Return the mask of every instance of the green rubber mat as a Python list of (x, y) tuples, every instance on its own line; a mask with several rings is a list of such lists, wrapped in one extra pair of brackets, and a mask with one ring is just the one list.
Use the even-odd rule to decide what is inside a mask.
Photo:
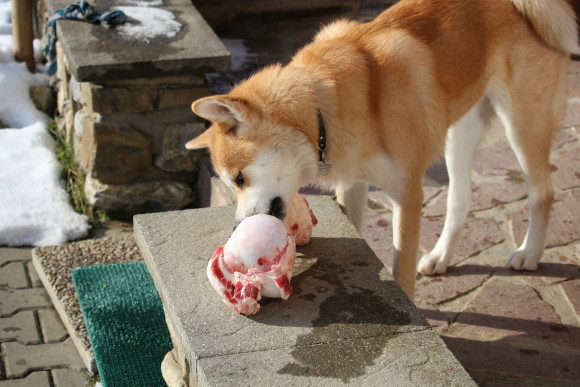
[(145, 386), (166, 386), (161, 374), (160, 365), (167, 352), (173, 348), (165, 320), (161, 301), (151, 278), (143, 261), (124, 263), (78, 267), (72, 271), (72, 276), (94, 353), (103, 387)]

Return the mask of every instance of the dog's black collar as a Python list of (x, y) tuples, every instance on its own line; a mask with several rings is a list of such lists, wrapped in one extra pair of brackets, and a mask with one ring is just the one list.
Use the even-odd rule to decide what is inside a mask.
[(319, 155), (319, 161), (324, 162), (325, 162), (325, 154), (327, 146), (326, 131), (326, 130), (323, 118), (320, 110), (317, 110), (318, 116), (318, 132), (319, 130), (317, 145), (318, 145)]
[(327, 145), (326, 130), (323, 118), (320, 110), (317, 111), (318, 117), (318, 127), (319, 133), (317, 142), (319, 153), (318, 170), (321, 175), (325, 176), (329, 174), (331, 170), (333, 165), (331, 161), (326, 160), (326, 153)]

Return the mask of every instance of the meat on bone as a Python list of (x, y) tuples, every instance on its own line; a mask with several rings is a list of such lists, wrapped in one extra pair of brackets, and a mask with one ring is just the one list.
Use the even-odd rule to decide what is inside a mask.
[(304, 244), (310, 241), (312, 228), (317, 222), (305, 199), (297, 195), (292, 205), (285, 223), (272, 216), (263, 214), (251, 216), (243, 220), (232, 234), (225, 245), (216, 249), (208, 264), (207, 273), (211, 284), (229, 307), (237, 312), (245, 314), (255, 314), (260, 308), (259, 300), (262, 296), (266, 297), (287, 299), (293, 291), (290, 284), (296, 249), (295, 235)]
[(307, 199), (301, 195), (296, 194), (293, 198), (288, 210), (288, 214), (284, 220), (284, 222), (290, 233), (294, 238), (297, 245), (304, 245), (309, 243), (312, 235), (312, 228), (319, 222), (310, 208)]

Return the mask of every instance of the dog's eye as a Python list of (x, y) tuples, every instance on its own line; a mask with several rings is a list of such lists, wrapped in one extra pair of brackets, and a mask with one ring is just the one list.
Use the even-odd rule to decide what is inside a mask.
[(235, 183), (238, 187), (242, 187), (244, 184), (244, 178), (241, 171), (240, 171), (236, 177), (234, 181)]

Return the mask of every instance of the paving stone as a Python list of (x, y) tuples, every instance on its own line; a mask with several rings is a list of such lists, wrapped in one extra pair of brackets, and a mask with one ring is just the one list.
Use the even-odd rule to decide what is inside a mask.
[(76, 370), (68, 369), (55, 369), (51, 371), (53, 377), (54, 383), (54, 387), (80, 387), (88, 385), (87, 382), (87, 378), (84, 373)]
[(553, 386), (562, 385), (569, 385), (580, 380), (580, 355), (576, 353), (564, 353), (544, 351), (524, 346), (513, 346), (501, 341), (482, 341), (456, 337), (442, 336), (443, 340), (460, 362), (473, 377), (478, 384), (483, 382), (476, 377), (480, 373), (510, 377), (510, 380), (519, 379), (520, 381), (513, 384), (522, 385), (549, 385)]
[[(370, 191), (368, 194), (368, 198), (373, 202), (375, 206), (379, 206), (385, 209), (392, 210), (392, 205), (391, 201), (386, 193), (382, 190), (377, 190), (375, 191)], [(424, 199), (423, 202), (424, 205), (440, 192), (441, 192), (442, 188), (441, 187), (427, 186), (423, 186)]]
[(567, 281), (561, 284), (561, 286), (568, 300), (574, 309), (576, 314), (580, 319), (580, 279), (575, 279), (573, 280)]
[(434, 307), (430, 305), (424, 304), (426, 305), (418, 305), (419, 310), (421, 311), (433, 329), (437, 331), (444, 331), (448, 329), (449, 325), (449, 319), (447, 315)]
[(7, 286), (13, 289), (25, 288), (29, 288), (29, 285), (24, 262), (11, 262), (0, 268), (0, 286)]
[(38, 315), (43, 336), (45, 343), (59, 342), (64, 340), (68, 335), (68, 334), (58, 315), (56, 311), (52, 309), (48, 310), (39, 310)]
[[(552, 209), (549, 226), (546, 236), (546, 247), (560, 246), (580, 239), (580, 189), (562, 192), (556, 195)], [(526, 206), (512, 215), (511, 223), (512, 231), (516, 245), (520, 245), (525, 236), (529, 223), (528, 211)]]
[(560, 156), (553, 159), (551, 163), (552, 167), (552, 179), (554, 186), (560, 189), (565, 189), (580, 186), (580, 170), (578, 166), (580, 165), (580, 147), (571, 150)]
[(476, 149), (473, 161), (473, 169), (480, 174), (485, 175), (499, 176), (508, 175), (514, 171), (519, 172), (519, 166), (515, 155), (506, 141), (504, 141), (492, 145)]
[(29, 277), (31, 282), (31, 286), (34, 288), (39, 288), (43, 287), (42, 281), (41, 280), (36, 271), (32, 262), (27, 262), (27, 269)]
[[(503, 241), (505, 237), (494, 220), (487, 218), (478, 218), (468, 217), (465, 224), (458, 242), (456, 250), (454, 255), (451, 259), (449, 264), (454, 265), (473, 255), (477, 254)], [(444, 223), (444, 218), (433, 218), (423, 217), (421, 225), (421, 245), (425, 252), (429, 252), (435, 245), (442, 231)]]
[(70, 338), (61, 343), (32, 345), (25, 346), (17, 342), (2, 343), (2, 350), (4, 354), (4, 360), (6, 368), (6, 373), (8, 378), (14, 378), (21, 377), (31, 370), (38, 369), (63, 368), (71, 368), (80, 371), (85, 370), (84, 365), (73, 344)]
[(17, 313), (11, 317), (0, 318), (0, 341), (4, 342), (9, 341), (13, 341), (15, 340), (23, 344), (35, 344), (40, 343), (41, 340), (37, 329), (35, 317), (33, 311), (24, 311)]
[(0, 267), (9, 262), (18, 261), (31, 261), (31, 248), (16, 248), (0, 247)]
[(514, 271), (506, 266), (506, 256), (494, 263), (494, 266), (498, 268), (496, 275), (507, 276), (514, 276), (532, 286), (544, 285), (548, 285), (568, 280), (580, 274), (580, 267), (565, 255), (557, 251), (545, 252), (540, 262), (536, 271)]
[(485, 266), (469, 265), (464, 265), (457, 267), (449, 268), (446, 274), (430, 277), (424, 277), (424, 279), (418, 282), (415, 288), (415, 298), (419, 301), (431, 304), (437, 304), (451, 300), (476, 288), (489, 278), (493, 272), (493, 268)]
[(376, 212), (366, 207), (364, 221), (361, 232), (362, 236), (378, 258), (388, 267), (392, 270), (393, 261), (392, 222)]
[[(491, 182), (477, 183), (472, 185), (472, 191), (470, 211), (479, 211), (489, 209), (495, 207), (521, 199), (527, 196), (528, 191), (526, 186), (523, 182), (506, 180), (501, 182)], [(424, 211), (424, 215), (430, 217), (446, 215), (446, 203), (448, 195), (448, 189), (446, 186), (443, 191)]]
[[(51, 387), (49, 377), (49, 373), (45, 371), (40, 371), (32, 373), (25, 378), (6, 380), (0, 380), (0, 386), (3, 387)], [(60, 387), (59, 385), (55, 387)]]
[(562, 125), (564, 127), (569, 127), (573, 126), (580, 125), (580, 98), (574, 98), (568, 100), (565, 116)]
[(571, 133), (573, 132), (569, 130), (571, 129), (563, 129), (557, 131), (552, 142), (552, 148), (553, 150), (557, 150), (565, 145), (573, 142), (578, 141), (578, 138)]
[(432, 183), (445, 183), (449, 181), (446, 165), (444, 160), (442, 160), (433, 164), (428, 168), (425, 174), (425, 181)]
[(40, 308), (53, 306), (46, 292), (43, 288), (33, 288), (31, 289), (0, 289), (0, 317), (5, 316), (9, 316), (21, 309)]
[(537, 293), (532, 287), (525, 285), (520, 285), (497, 279), (493, 279), (485, 284), (483, 288), (461, 313), (453, 326), (455, 334), (464, 337), (468, 334), (474, 334), (480, 337), (485, 336), (488, 340), (509, 337), (517, 337), (520, 341), (524, 339), (528, 342), (546, 343), (555, 344), (580, 350), (580, 328), (563, 325), (551, 305), (541, 299)]

